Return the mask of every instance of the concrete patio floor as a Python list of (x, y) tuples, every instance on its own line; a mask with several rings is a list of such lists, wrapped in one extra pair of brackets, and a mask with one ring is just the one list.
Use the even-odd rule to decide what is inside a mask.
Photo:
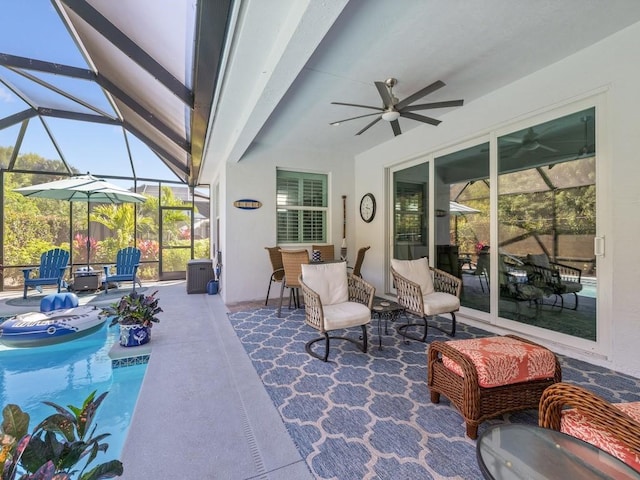
[[(289, 436), (276, 410), (227, 318), (228, 310), (219, 295), (187, 294), (185, 281), (143, 284), (152, 291), (157, 289), (163, 311), (160, 323), (153, 328), (150, 360), (133, 416), (121, 459), (124, 465), (123, 479), (137, 480), (193, 478), (204, 479), (256, 479), (301, 480), (314, 478)], [(24, 309), (3, 305), (2, 314), (22, 313)], [(5, 292), (0, 298), (5, 301), (10, 295)], [(20, 293), (12, 292), (10, 296), (15, 297)]]
[(163, 311), (160, 324), (153, 328), (151, 356), (122, 456), (125, 472), (123, 478), (131, 480), (173, 478), (226, 479), (297, 479), (313, 478), (290, 438), (276, 410), (227, 318), (228, 311), (219, 295), (187, 294), (185, 281), (172, 284), (159, 284), (158, 293)]

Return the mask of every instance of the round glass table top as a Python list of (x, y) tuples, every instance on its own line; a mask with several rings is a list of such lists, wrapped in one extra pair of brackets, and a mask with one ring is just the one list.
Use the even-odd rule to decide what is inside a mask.
[(485, 478), (497, 480), (526, 479), (530, 480), (609, 479), (640, 479), (640, 473), (613, 456), (586, 442), (560, 432), (531, 425), (515, 424), (505, 424), (491, 427), (482, 434), (478, 440), (476, 449), (479, 466)]

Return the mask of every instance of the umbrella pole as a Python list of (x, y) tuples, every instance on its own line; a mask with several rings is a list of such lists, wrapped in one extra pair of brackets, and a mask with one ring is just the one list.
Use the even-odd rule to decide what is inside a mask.
[(87, 205), (87, 237), (86, 241), (87, 253), (87, 271), (89, 271), (90, 267), (90, 251), (91, 247), (90, 236), (90, 206), (91, 204), (88, 200)]
[(459, 245), (459, 241), (458, 226), (458, 215), (456, 215), (454, 219), (455, 225), (455, 244), (458, 245)]

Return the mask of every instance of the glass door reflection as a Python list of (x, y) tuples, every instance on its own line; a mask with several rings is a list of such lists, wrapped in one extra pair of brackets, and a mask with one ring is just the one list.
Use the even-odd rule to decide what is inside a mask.
[(393, 221), (394, 240), (393, 247), (393, 258), (405, 260), (429, 256), (428, 243), (428, 208), (429, 204), (428, 195), (428, 163), (423, 163), (418, 165), (394, 172), (393, 179), (394, 216)]
[(595, 107), (547, 122), (529, 127), (498, 138), (498, 179), (499, 183), (498, 214), (499, 268), (500, 290), (499, 316), (596, 342), (596, 304), (597, 266), (593, 248), (596, 231), (596, 176)]
[(490, 249), (489, 245), (490, 221), (489, 144), (483, 143), (435, 159), (435, 209), (436, 267), (462, 279), (463, 283), (461, 298), (462, 306), (485, 312), (490, 312)]

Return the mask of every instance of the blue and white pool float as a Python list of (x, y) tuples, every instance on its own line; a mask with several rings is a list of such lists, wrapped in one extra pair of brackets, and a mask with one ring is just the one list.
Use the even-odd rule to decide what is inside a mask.
[(78, 306), (77, 297), (71, 292), (46, 296), (41, 302), (41, 311), (24, 313), (9, 318), (0, 324), (0, 343), (12, 347), (29, 347), (50, 345), (90, 335), (100, 329), (108, 317), (100, 316), (102, 309), (95, 306)]

